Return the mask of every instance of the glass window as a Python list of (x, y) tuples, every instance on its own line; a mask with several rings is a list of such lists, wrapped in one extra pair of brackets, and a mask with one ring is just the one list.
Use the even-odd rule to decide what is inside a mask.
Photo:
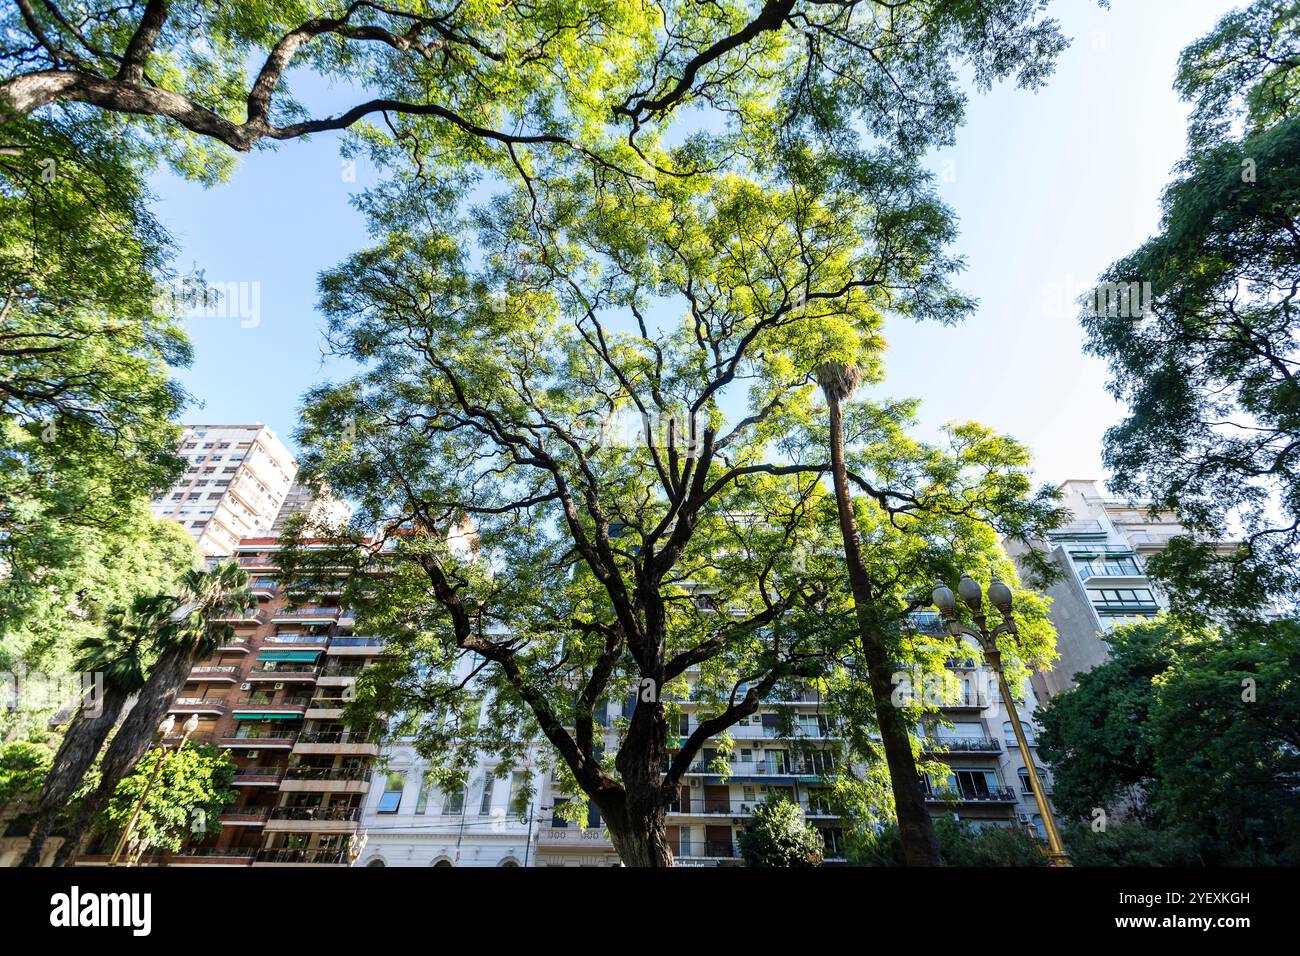
[(400, 806), (401, 798), (405, 783), (405, 776), (400, 773), (389, 773), (386, 778), (385, 790), (380, 799), (377, 812), (382, 813), (397, 813)]
[(496, 780), (491, 774), (487, 774), (485, 778), (479, 811), (481, 815), (488, 815), (491, 811), (492, 798)]
[(464, 809), (465, 793), (465, 788), (462, 787), (457, 790), (446, 794), (444, 798), (443, 807), (442, 811), (444, 815), (453, 815), (462, 813)]

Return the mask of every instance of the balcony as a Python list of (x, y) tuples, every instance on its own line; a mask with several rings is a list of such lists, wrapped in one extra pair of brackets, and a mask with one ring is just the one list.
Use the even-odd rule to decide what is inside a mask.
[(214, 699), (182, 697), (175, 699), (169, 711), (173, 714), (191, 714), (221, 716), (225, 714), (228, 706), (224, 699)]
[(940, 737), (925, 739), (922, 744), (923, 750), (928, 753), (977, 754), (996, 754), (1001, 753), (1001, 741), (993, 738), (983, 737)]
[[(837, 772), (833, 766), (818, 766), (811, 764), (794, 764), (775, 761), (757, 761), (729, 760), (730, 774), (725, 775), (733, 779), (742, 779), (748, 777), (794, 777), (815, 779), (819, 780), (834, 776)], [(686, 775), (696, 775), (720, 777), (724, 776), (701, 761), (694, 764), (686, 771)]]
[(338, 620), (341, 609), (337, 607), (319, 607), (315, 608), (281, 609), (275, 612), (273, 616), (276, 623), (293, 622), (310, 623), (333, 622)]
[(218, 653), (232, 653), (247, 654), (251, 648), (251, 643), (248, 637), (239, 635), (234, 635), (223, 642), (218, 648)]
[(738, 859), (739, 855), (736, 845), (730, 841), (706, 841), (682, 841), (679, 845), (680, 852), (674, 855), (684, 859)]
[(361, 808), (344, 806), (317, 806), (313, 807), (276, 807), (271, 810), (265, 827), (268, 831), (309, 832), (327, 833), (332, 832), (355, 832), (361, 815)]
[(233, 682), (237, 681), (237, 674), (238, 668), (232, 665), (199, 665), (191, 668), (189, 680), (194, 681), (228, 681)]
[(264, 767), (246, 767), (235, 769), (232, 784), (236, 786), (275, 786), (279, 785), (284, 774), (284, 768)]
[(1014, 789), (1006, 787), (997, 787), (985, 789), (969, 788), (936, 788), (926, 794), (926, 802), (939, 803), (1009, 804), (1017, 804), (1018, 798)]
[(306, 711), (306, 717), (310, 719), (336, 719), (342, 716), (342, 712), (349, 700), (342, 697), (318, 697), (311, 700)]
[[(693, 798), (684, 807), (679, 801), (669, 806), (667, 813), (671, 816), (712, 816), (737, 818), (751, 816), (755, 808), (763, 804), (761, 800), (738, 801), (706, 798)], [(827, 804), (810, 804), (801, 802), (800, 806), (806, 817), (838, 817)]]
[(289, 849), (262, 849), (255, 851), (254, 865), (287, 865), (292, 866), (321, 865), (348, 866), (348, 860), (345, 850), (337, 848), (317, 849)]
[(378, 755), (379, 747), (378, 739), (364, 732), (340, 731), (328, 731), (322, 732), (313, 731), (300, 734), (293, 752), (300, 754), (336, 754), (366, 756)]
[(240, 698), (233, 712), (236, 719), (251, 719), (239, 715), (251, 713), (264, 714), (272, 713), (298, 716), (303, 714), (312, 699), (307, 694), (286, 696), (277, 701), (270, 700), (258, 695), (248, 695)]
[(539, 828), (537, 842), (540, 847), (567, 847), (578, 848), (595, 846), (604, 849), (612, 849), (606, 829), (602, 827), (590, 827), (583, 829), (576, 826), (564, 827), (551, 826)]
[(333, 637), (325, 653), (331, 657), (346, 656), (374, 656), (382, 653), (384, 648), (384, 639), (377, 637), (355, 636)]
[(238, 625), (258, 625), (263, 624), (267, 621), (265, 617), (260, 611), (252, 610), (213, 617), (212, 620), (217, 622)]
[(262, 669), (251, 671), (247, 676), (247, 681), (302, 682), (315, 682), (321, 668), (317, 666), (296, 666), (282, 670)]
[(290, 647), (296, 649), (324, 649), (329, 641), (329, 635), (297, 632), (282, 632), (267, 637), (263, 643), (267, 649)]
[(369, 788), (369, 770), (365, 768), (318, 768), (301, 766), (289, 768), (285, 773), (284, 778), (280, 785), (282, 791), (303, 792), (366, 793)]
[(291, 749), (299, 736), (298, 732), (280, 728), (264, 730), (251, 728), (246, 731), (241, 727), (234, 735), (220, 737), (219, 746), (231, 749)]
[(268, 807), (245, 807), (220, 814), (219, 821), (224, 826), (262, 826), (266, 821), (272, 808)]

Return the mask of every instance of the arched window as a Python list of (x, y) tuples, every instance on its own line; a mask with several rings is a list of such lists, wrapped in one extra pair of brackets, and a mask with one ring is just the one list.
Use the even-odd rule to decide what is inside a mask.
[(440, 859), (432, 865), (435, 867), (445, 867), (449, 868), (453, 865), (450, 860), (444, 859)]
[(498, 864), (501, 867), (519, 867), (520, 864), (512, 858), (506, 858)]
[(381, 858), (374, 858), (365, 865), (369, 868), (381, 868), (386, 866), (385, 861)]

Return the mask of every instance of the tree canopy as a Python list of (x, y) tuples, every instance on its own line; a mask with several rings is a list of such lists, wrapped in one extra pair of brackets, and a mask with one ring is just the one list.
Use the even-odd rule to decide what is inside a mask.
[(1055, 697), (1038, 713), (1041, 751), (1053, 768), (1056, 804), (1064, 814), (1092, 823), (1096, 807), (1117, 818), (1127, 812), (1161, 830), (1193, 840), (1208, 863), (1294, 862), (1300, 823), (1296, 816), (1295, 785), (1300, 724), (1300, 685), (1295, 678), (1300, 652), (1300, 629), (1292, 620), (1246, 625), (1230, 633), (1166, 617), (1117, 629), (1111, 636), (1112, 659), (1079, 677), (1076, 688)]
[(1128, 406), (1129, 415), (1107, 433), (1104, 450), (1113, 490), (1175, 511), (1190, 533), (1150, 560), (1149, 569), (1184, 612), (1250, 616), (1273, 602), (1291, 602), (1300, 588), (1300, 417), (1297, 292), (1300, 288), (1300, 233), (1295, 219), (1300, 188), (1300, 121), (1295, 104), (1300, 75), (1300, 6), (1290, 0), (1261, 0), (1222, 19), (1211, 34), (1188, 47), (1180, 62), (1176, 88), (1193, 104), (1187, 154), (1165, 196), (1159, 233), (1108, 269), (1101, 281), (1134, 290), (1149, 282), (1151, 296), (1142, 313), (1100, 304), (1082, 316), (1089, 351), (1110, 363), (1113, 393)]

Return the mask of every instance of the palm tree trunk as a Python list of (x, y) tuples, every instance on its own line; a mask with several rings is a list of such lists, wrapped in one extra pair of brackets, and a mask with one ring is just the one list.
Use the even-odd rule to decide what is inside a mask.
[(82, 802), (65, 841), (55, 855), (54, 866), (69, 866), (82, 851), (82, 847), (96, 817), (106, 806), (120, 782), (155, 742), (159, 725), (170, 708), (193, 666), (195, 651), (192, 647), (168, 649), (158, 658), (135, 704), (110, 744), (101, 765), (101, 779), (98, 788)]
[(45, 844), (53, 830), (59, 814), (63, 812), (93, 764), (110, 732), (116, 724), (130, 696), (124, 690), (108, 685), (104, 689), (98, 716), (87, 716), (84, 702), (67, 729), (43, 786), (36, 810), (36, 822), (30, 836), (30, 844), (18, 866), (24, 867), (39, 867)]
[(866, 667), (892, 787), (905, 862), (910, 866), (942, 866), (942, 858), (931, 818), (925, 804), (924, 794), (912, 751), (907, 727), (900, 711), (893, 703), (888, 658), (881, 633), (871, 614), (873, 599), (872, 589), (863, 559), (849, 489), (845, 460), (843, 419), (840, 394), (833, 388), (824, 388), (829, 410), (832, 475), (839, 520), (863, 657)]

